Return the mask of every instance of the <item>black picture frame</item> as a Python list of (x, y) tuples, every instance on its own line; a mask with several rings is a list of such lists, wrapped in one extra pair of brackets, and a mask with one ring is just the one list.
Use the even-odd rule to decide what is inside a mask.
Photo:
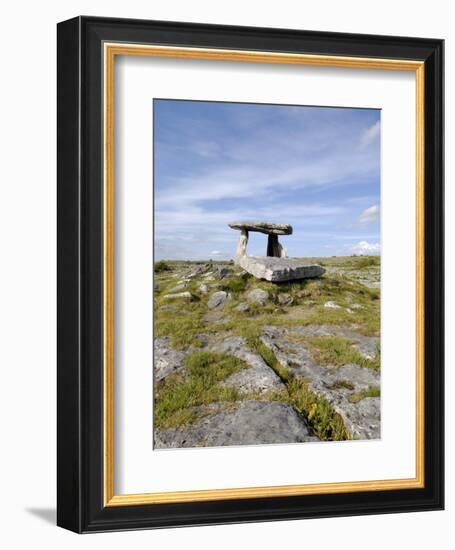
[[(58, 24), (58, 227), (58, 293), (58, 466), (57, 525), (79, 533), (149, 528), (404, 512), (444, 509), (444, 399), (443, 395), (444, 327), (443, 143), (443, 40), (394, 37), (168, 22), (89, 17), (78, 17)], [(102, 220), (103, 198), (102, 176), (103, 172), (102, 44), (107, 41), (281, 52), (425, 61), (425, 137), (424, 208), (425, 224), (424, 311), (424, 376), (425, 484), (423, 488), (329, 494), (108, 507), (104, 505), (103, 422), (103, 225)]]

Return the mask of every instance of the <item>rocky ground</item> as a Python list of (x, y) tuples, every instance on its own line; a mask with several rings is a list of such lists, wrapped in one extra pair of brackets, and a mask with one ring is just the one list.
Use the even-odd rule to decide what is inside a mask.
[(276, 284), (258, 280), (231, 263), (211, 262), (158, 262), (155, 267), (155, 383), (154, 440), (156, 448), (213, 446), (380, 438), (380, 261), (378, 257), (305, 258), (309, 263), (322, 265), (327, 271), (322, 278)]

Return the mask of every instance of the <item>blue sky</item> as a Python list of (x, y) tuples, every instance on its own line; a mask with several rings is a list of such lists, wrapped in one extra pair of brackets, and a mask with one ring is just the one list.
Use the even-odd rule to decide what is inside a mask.
[[(225, 259), (234, 257), (238, 233), (227, 226), (230, 221), (255, 220), (292, 224), (294, 235), (281, 237), (280, 241), (290, 257), (379, 253), (380, 157), (380, 110), (165, 100), (154, 100), (155, 217), (155, 259)], [(249, 233), (248, 255), (265, 255), (266, 235)]]

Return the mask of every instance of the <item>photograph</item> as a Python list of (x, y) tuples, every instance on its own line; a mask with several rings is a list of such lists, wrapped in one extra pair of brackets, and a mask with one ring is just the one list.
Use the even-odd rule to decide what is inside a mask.
[(149, 211), (154, 221), (154, 280), (149, 283), (154, 296), (153, 414), (150, 419), (155, 449), (334, 442), (381, 439), (381, 223), (381, 109), (315, 105), (289, 105), (157, 98), (153, 99), (153, 133), (154, 199)]

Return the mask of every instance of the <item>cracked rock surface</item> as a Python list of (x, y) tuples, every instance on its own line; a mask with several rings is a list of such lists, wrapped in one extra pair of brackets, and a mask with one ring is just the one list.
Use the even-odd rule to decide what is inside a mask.
[(272, 263), (286, 269), (299, 266), (317, 266), (317, 277), (284, 282), (259, 279), (232, 262), (162, 262), (151, 287), (154, 291), (154, 444), (157, 449), (191, 447), (319, 442), (349, 439), (377, 439), (381, 437), (380, 292), (380, 259), (373, 257), (300, 258), (293, 263), (283, 258), (271, 258), (260, 268), (269, 269)]
[(172, 448), (210, 446), (249, 445), (272, 443), (295, 443), (319, 440), (310, 434), (307, 424), (290, 406), (277, 402), (255, 401), (244, 401), (239, 403), (205, 407), (200, 410), (203, 416), (200, 420), (190, 426), (158, 432), (155, 437), (155, 448)]

